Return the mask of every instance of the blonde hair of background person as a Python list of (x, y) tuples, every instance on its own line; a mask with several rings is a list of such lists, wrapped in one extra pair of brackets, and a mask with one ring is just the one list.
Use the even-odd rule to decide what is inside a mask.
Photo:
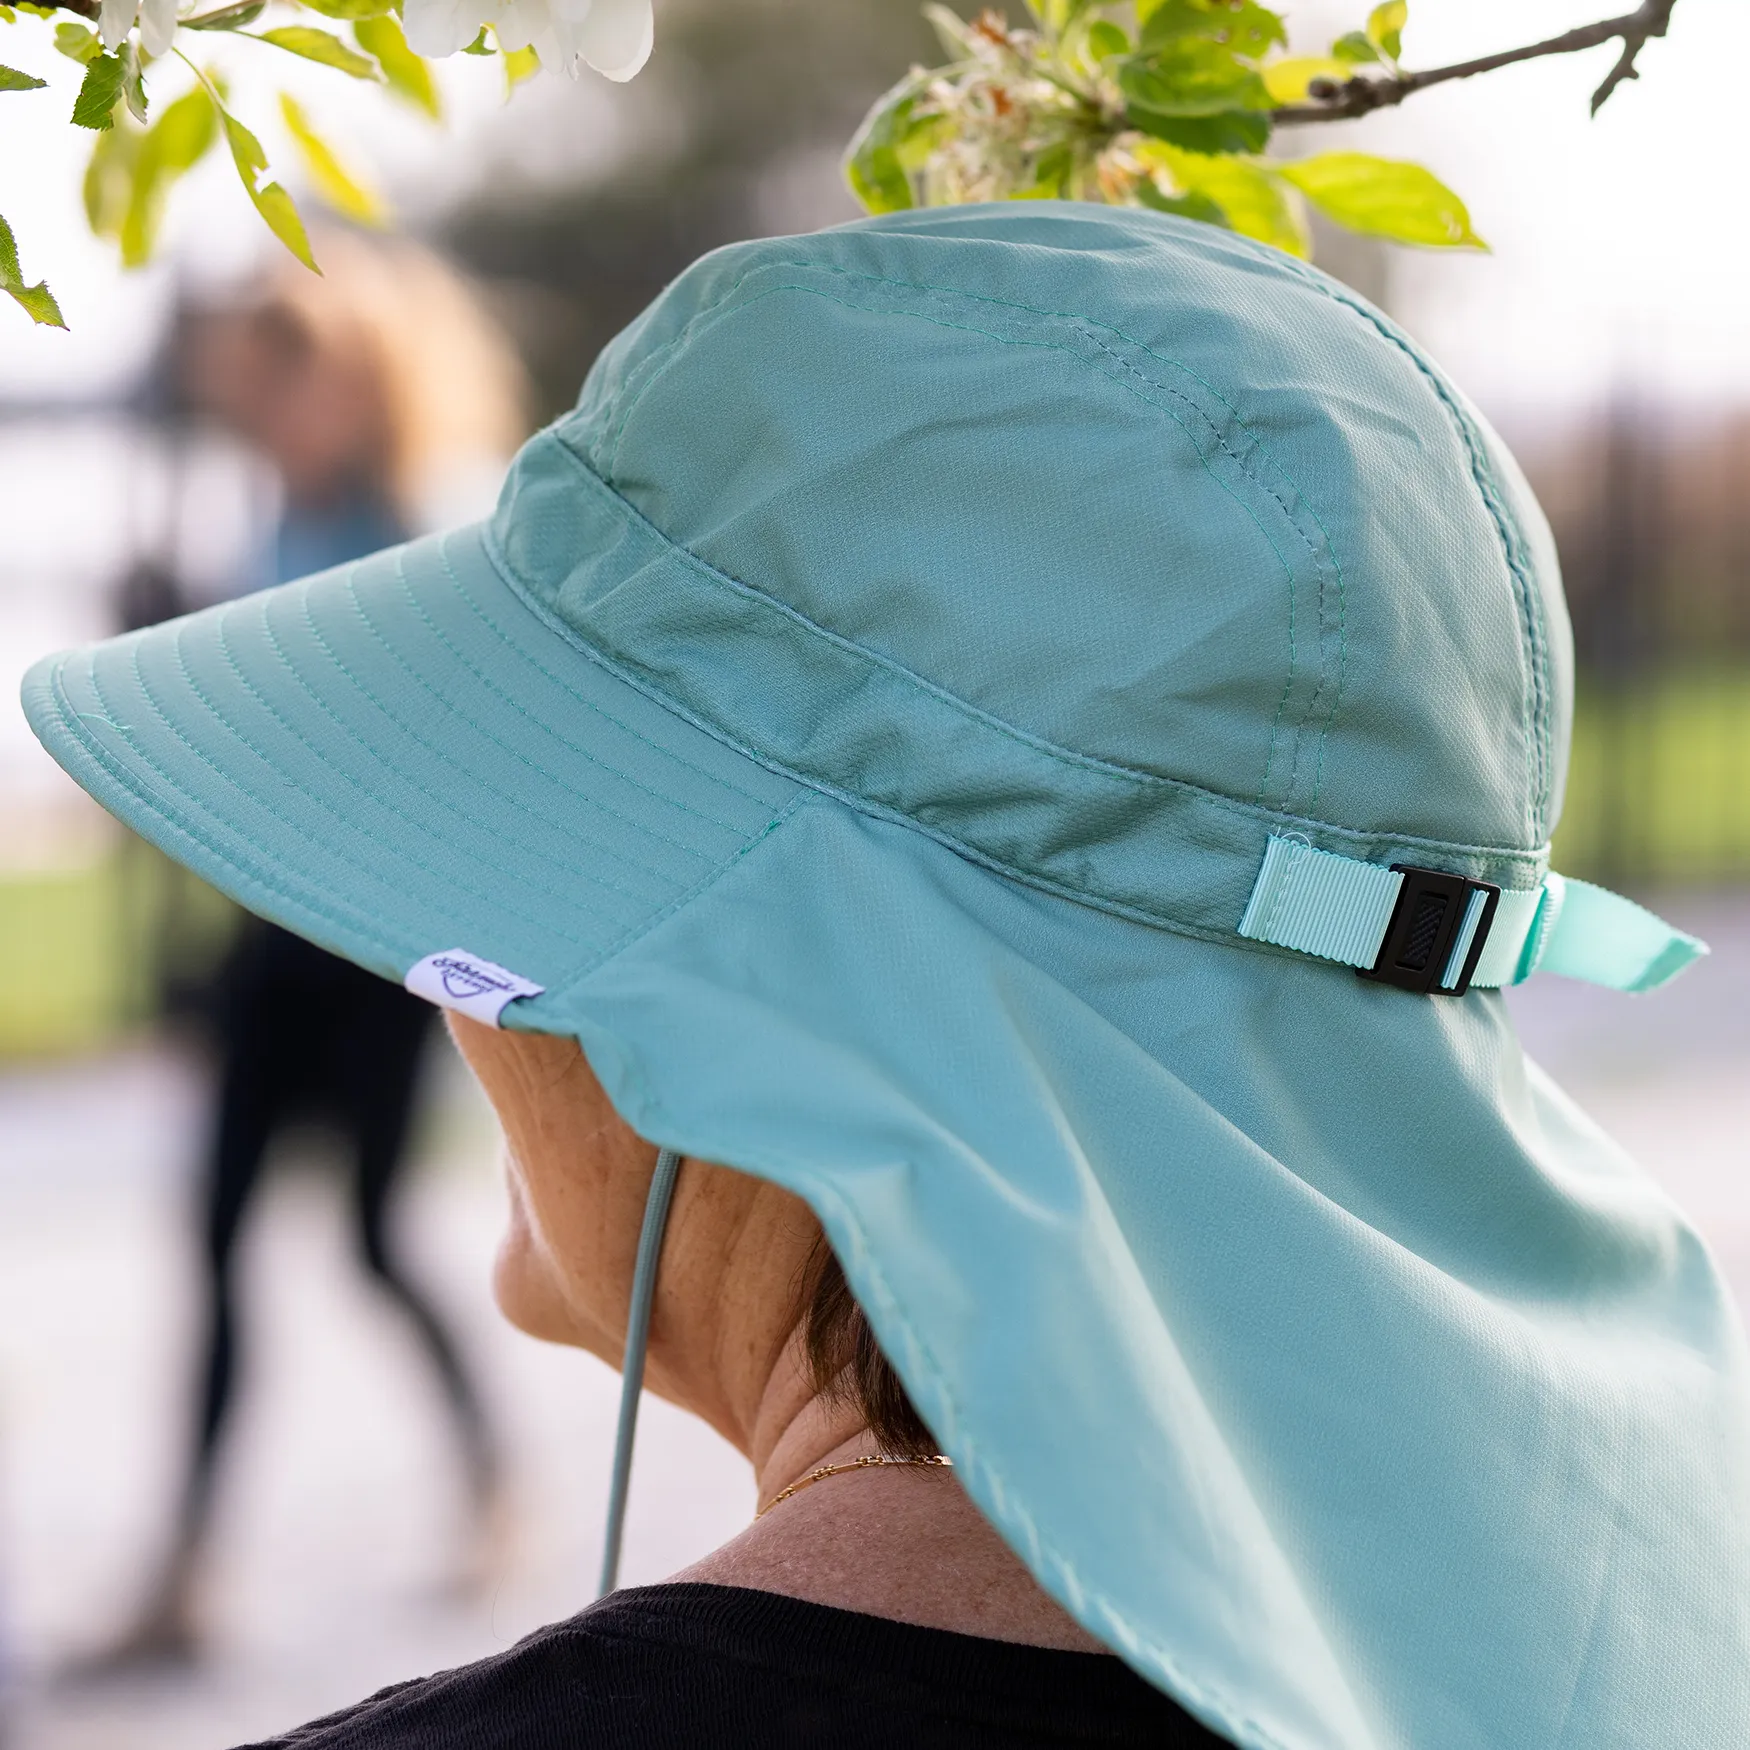
[[(200, 312), (188, 367), (194, 397), (273, 458), (296, 494), (296, 456), (288, 456), (285, 426), (305, 414), (295, 401), (306, 396), (316, 417), (302, 419), (321, 444), (332, 426), (336, 399), (368, 384), (375, 405), (359, 425), (371, 426), (368, 450), (355, 461), (374, 470), (375, 481), (406, 527), (415, 533), (465, 520), (489, 508), (509, 458), (529, 430), (530, 389), (519, 358), (471, 284), (428, 248), (404, 238), (379, 238), (333, 229), (315, 239), (323, 271), (320, 278), (288, 259), (275, 262), (239, 304)], [(302, 360), (301, 382), (277, 385), (274, 396), (260, 397), (247, 371), (238, 372), (237, 346), (259, 343), (264, 324), (313, 353), (316, 368)]]

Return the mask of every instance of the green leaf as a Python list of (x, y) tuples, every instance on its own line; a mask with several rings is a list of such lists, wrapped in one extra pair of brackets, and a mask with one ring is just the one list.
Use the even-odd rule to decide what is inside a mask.
[(1348, 32), (1331, 44), (1331, 54), (1335, 59), (1351, 64), (1362, 64), (1378, 62), (1379, 56), (1378, 51), (1364, 32)]
[(265, 9), (266, 0), (240, 0), (235, 4), (223, 6), (211, 11), (180, 20), (180, 28), (199, 30), (237, 30), (255, 20)]
[(1367, 39), (1385, 60), (1396, 63), (1401, 55), (1401, 33), (1407, 21), (1408, 0), (1386, 0), (1385, 4), (1377, 5), (1370, 14), (1365, 29)]
[(1271, 169), (1235, 155), (1212, 156), (1188, 152), (1161, 141), (1149, 141), (1137, 148), (1136, 157), (1145, 165), (1166, 171), (1182, 196), (1205, 196), (1221, 208), (1229, 228), (1305, 259), (1310, 253), (1310, 238), (1298, 205)]
[(115, 231), (124, 265), (133, 268), (151, 259), (167, 195), (173, 182), (193, 167), (213, 145), (217, 136), (217, 120), (214, 103), (204, 86), (198, 86), (167, 106), (153, 125), (140, 136), (130, 164), (126, 198)]
[(1178, 37), (1195, 36), (1211, 39), (1246, 57), (1257, 60), (1273, 45), (1286, 43), (1286, 28), (1280, 14), (1252, 0), (1157, 0), (1153, 6), (1138, 12), (1143, 21), (1142, 42), (1145, 47), (1156, 47)]
[(1072, 28), (1089, 9), (1094, 0), (1026, 0), (1030, 11), (1046, 25), (1048, 29), (1060, 37)]
[(537, 52), (532, 46), (519, 49), (501, 51), (505, 74), (507, 99), (518, 85), (540, 71), (540, 64)]
[(1269, 113), (1253, 110), (1238, 110), (1211, 117), (1188, 118), (1156, 115), (1133, 108), (1126, 113), (1129, 123), (1151, 136), (1201, 154), (1255, 154), (1263, 150), (1270, 136), (1272, 123)]
[(80, 24), (62, 21), (56, 25), (54, 36), (55, 46), (58, 52), (79, 64), (88, 64), (103, 52), (101, 41), (96, 32)]
[(316, 11), (332, 18), (349, 21), (373, 18), (388, 14), (395, 10), (395, 0), (303, 0), (303, 4)]
[(916, 104), (924, 85), (918, 75), (909, 75), (882, 96), (870, 110), (847, 149), (843, 170), (852, 192), (869, 213), (878, 214), (908, 209), (915, 205), (912, 184), (900, 150), (914, 126)]
[(1102, 18), (1091, 25), (1088, 32), (1088, 49), (1092, 59), (1101, 60), (1128, 53), (1131, 48), (1130, 38), (1120, 26)]
[(1459, 197), (1423, 166), (1340, 150), (1276, 166), (1278, 175), (1298, 188), (1332, 220), (1352, 230), (1405, 243), (1437, 247), (1488, 247), (1472, 228), (1468, 212)]
[(1221, 45), (1192, 38), (1180, 38), (1151, 53), (1134, 57), (1119, 67), (1118, 84), (1129, 105), (1160, 117), (1208, 117), (1236, 110), (1266, 110), (1272, 106), (1270, 94), (1259, 74)]
[(107, 130), (113, 125), (112, 116), (129, 70), (119, 55), (101, 54), (88, 64), (71, 118), (75, 125), (95, 130)]
[(951, 60), (969, 59), (975, 52), (972, 27), (946, 6), (931, 0), (921, 8), (924, 17), (931, 26)]
[(1339, 84), (1348, 81), (1354, 74), (1353, 65), (1330, 57), (1300, 57), (1278, 60), (1268, 65), (1261, 71), (1266, 87), (1275, 103), (1281, 105), (1297, 104), (1307, 100), (1310, 86), (1315, 80), (1328, 80)]
[(352, 26), (358, 45), (377, 60), (391, 89), (409, 103), (422, 110), (433, 120), (442, 120), (442, 101), (427, 64), (409, 48), (399, 22), (392, 16), (386, 15), (361, 17)]
[(486, 28), (483, 24), (473, 41), (464, 47), (462, 53), (477, 56), (490, 57), (495, 53)]
[(48, 82), (0, 63), (0, 92), (13, 91), (21, 91), (44, 88)]
[(220, 109), (226, 136), (238, 174), (253, 204), (270, 229), (293, 255), (313, 271), (320, 272), (314, 259), (302, 221), (291, 198), (278, 182), (261, 183), (258, 179), (268, 171), (267, 159), (258, 139), (250, 130), (227, 111)]
[(132, 40), (122, 43), (118, 53), (124, 65), (123, 93), (127, 108), (135, 119), (143, 123), (147, 120), (148, 101), (143, 82), (143, 62)]
[(66, 325), (55, 299), (44, 281), (29, 286), (23, 281), (15, 238), (10, 226), (4, 218), (0, 216), (0, 289), (12, 298), (37, 324), (65, 329)]
[(1031, 186), (1014, 192), (1012, 199), (1068, 198), (1070, 180), (1075, 167), (1074, 149), (1068, 142), (1060, 141), (1048, 147), (1038, 155), (1034, 167), (1035, 180)]
[(1223, 228), (1229, 228), (1226, 216), (1219, 204), (1205, 195), (1197, 194), (1174, 196), (1163, 194), (1150, 179), (1144, 178), (1137, 185), (1135, 192), (1140, 204), (1152, 210), (1174, 214), (1189, 219)]
[(307, 59), (334, 67), (358, 79), (379, 81), (382, 77), (374, 60), (349, 48), (329, 32), (311, 26), (285, 26), (253, 34), (255, 38)]
[(325, 141), (316, 133), (302, 107), (288, 94), (281, 92), (279, 102), (283, 120), (299, 151), (310, 180), (322, 198), (336, 211), (358, 223), (376, 228), (386, 222), (387, 212), (381, 199), (348, 171)]
[(83, 202), (90, 229), (98, 237), (117, 239), (128, 208), (143, 131), (124, 116), (121, 124), (99, 135), (93, 144), (82, 185)]

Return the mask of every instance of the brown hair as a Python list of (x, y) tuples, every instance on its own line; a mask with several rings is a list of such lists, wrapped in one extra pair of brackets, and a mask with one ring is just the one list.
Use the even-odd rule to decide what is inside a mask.
[(867, 1423), (881, 1452), (892, 1457), (921, 1457), (936, 1454), (940, 1447), (911, 1401), (895, 1369), (880, 1349), (866, 1316), (851, 1291), (843, 1270), (823, 1233), (818, 1235), (798, 1279), (797, 1320), (812, 1384), (819, 1393), (857, 1411)]

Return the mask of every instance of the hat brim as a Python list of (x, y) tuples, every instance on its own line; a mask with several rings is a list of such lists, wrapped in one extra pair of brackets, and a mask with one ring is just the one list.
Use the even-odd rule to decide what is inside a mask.
[[(524, 599), (466, 530), (37, 666), (25, 684), (30, 721), (58, 760), (127, 823), (252, 908), (389, 977), (436, 950), (463, 947), (546, 987), (506, 1011), (509, 1024), (577, 1036), (618, 1109), (648, 1139), (782, 1182), (819, 1213), (879, 1336), (972, 1495), (1049, 1591), (1095, 1634), (1233, 1742), (1259, 1750), (1400, 1745), (1395, 1720), (1417, 1720), (1420, 1746), (1621, 1737), (1631, 1712), (1649, 1741), (1718, 1742), (1716, 1665), (1750, 1640), (1735, 1577), (1750, 1568), (1750, 1488), (1735, 1420), (1744, 1363), (1734, 1315), (1704, 1254), (1659, 1193), (1523, 1059), (1498, 996), (1424, 999), (1278, 952), (1199, 941), (1029, 888), (759, 764), (648, 695)], [(1554, 1694), (1545, 1674), (1570, 1654), (1574, 1687)]]
[(459, 946), (544, 984), (551, 995), (520, 1004), (506, 1022), (538, 1029), (560, 990), (731, 862), (797, 797), (798, 785), (737, 754), (609, 672), (507, 583), (475, 529), (431, 537), (144, 632), (38, 662), (24, 682), (25, 715), (54, 758), (128, 825), (250, 908), (383, 975), (398, 979), (427, 954)]

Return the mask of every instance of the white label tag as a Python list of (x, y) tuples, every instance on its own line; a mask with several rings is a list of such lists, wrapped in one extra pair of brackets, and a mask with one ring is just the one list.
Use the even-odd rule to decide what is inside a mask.
[(410, 968), (403, 983), (411, 993), (496, 1027), (503, 1009), (511, 1000), (540, 994), (546, 988), (461, 948), (430, 954)]

